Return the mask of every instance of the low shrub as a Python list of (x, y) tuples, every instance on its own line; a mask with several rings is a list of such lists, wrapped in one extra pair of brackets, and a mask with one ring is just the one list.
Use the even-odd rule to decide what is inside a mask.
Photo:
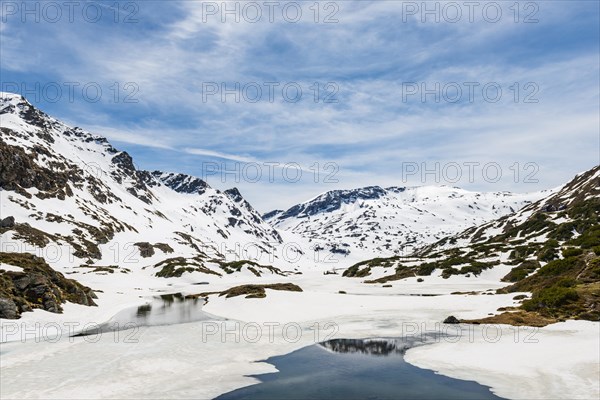
[(583, 250), (580, 248), (569, 247), (562, 250), (562, 256), (566, 258), (576, 256), (583, 254)]
[(545, 308), (558, 308), (567, 304), (578, 300), (579, 296), (576, 290), (572, 288), (556, 285), (549, 288), (545, 288), (534, 294), (532, 299), (523, 302), (523, 308), (528, 311), (534, 311)]

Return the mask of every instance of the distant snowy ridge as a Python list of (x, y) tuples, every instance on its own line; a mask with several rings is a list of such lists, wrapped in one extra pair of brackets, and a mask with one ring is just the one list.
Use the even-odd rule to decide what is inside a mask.
[(356, 249), (383, 255), (401, 254), (466, 229), (515, 212), (534, 201), (549, 195), (553, 191), (544, 191), (525, 194), (515, 194), (507, 192), (480, 193), (447, 186), (397, 187), (382, 188), (376, 185), (352, 190), (335, 190), (324, 193), (306, 202), (296, 205), (286, 210), (277, 210), (264, 214), (263, 218), (279, 229), (293, 232), (314, 240), (326, 241), (333, 247), (351, 252)]

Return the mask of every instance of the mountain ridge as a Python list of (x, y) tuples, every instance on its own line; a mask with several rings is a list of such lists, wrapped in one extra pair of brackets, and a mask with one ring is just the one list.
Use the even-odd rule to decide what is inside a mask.
[[(289, 208), (260, 215), (235, 187), (220, 192), (199, 178), (183, 173), (139, 170), (128, 152), (117, 149), (104, 137), (67, 125), (35, 108), (21, 96), (0, 93), (0, 269), (10, 272), (0, 272), (0, 293), (12, 293), (24, 278), (33, 285), (57, 276), (62, 285), (44, 284), (37, 292), (76, 290), (81, 294), (75, 297), (62, 293), (43, 302), (25, 298), (23, 293), (0, 302), (0, 313), (14, 316), (37, 307), (60, 311), (60, 301), (73, 299), (82, 304), (92, 305), (88, 298), (97, 286), (117, 296), (143, 285), (150, 292), (157, 287), (207, 279), (221, 279), (232, 274), (241, 280), (260, 280), (264, 276), (291, 276), (315, 268), (330, 272), (332, 265), (324, 261), (334, 254), (337, 270), (346, 269), (345, 276), (368, 278), (366, 282), (379, 283), (439, 273), (445, 278), (455, 275), (478, 274), (507, 260), (492, 260), (486, 249), (499, 245), (489, 241), (501, 234), (515, 235), (521, 225), (530, 230), (540, 226), (560, 231), (560, 246), (575, 243), (570, 231), (583, 229), (569, 212), (597, 197), (598, 170), (586, 171), (558, 189), (524, 194), (501, 192), (480, 193), (447, 186), (387, 187), (376, 186), (327, 192)], [(555, 254), (557, 247), (534, 244), (529, 238), (513, 249), (536, 255)], [(507, 254), (505, 258), (520, 262), (512, 275), (519, 277), (532, 271), (521, 264), (533, 260)], [(539, 217), (540, 213), (564, 213), (555, 222)], [(595, 221), (587, 210), (583, 221)], [(23, 265), (14, 265), (1, 260), (12, 260)], [(77, 282), (62, 281), (67, 275)], [(33, 253), (37, 258), (17, 256)], [(528, 288), (538, 290), (535, 281)]]
[(328, 191), (309, 200), (291, 207), (287, 210), (276, 210), (263, 214), (263, 219), (279, 229), (293, 232), (310, 238), (328, 241), (335, 247), (358, 248), (390, 255), (405, 253), (407, 244), (414, 248), (434, 242), (442, 237), (456, 233), (470, 226), (476, 226), (498, 217), (509, 214), (553, 192), (549, 190), (522, 194), (507, 192), (496, 192), (480, 193), (449, 186), (381, 187), (377, 185), (356, 189)]
[(541, 326), (567, 319), (580, 319), (600, 321), (600, 165), (577, 175), (557, 191), (528, 205), (517, 212), (466, 230), (423, 247), (407, 257), (376, 258), (359, 262), (346, 270), (343, 275), (350, 278), (369, 278), (363, 281), (369, 285), (407, 279), (421, 282), (431, 275), (448, 279), (454, 276), (476, 277), (490, 270), (499, 268), (506, 271), (502, 281), (506, 283), (506, 287), (498, 289), (498, 293), (531, 292), (532, 296), (522, 295), (514, 298), (521, 301), (518, 306), (497, 310), (503, 313), (474, 320), (461, 320), (472, 323), (499, 323), (517, 325)]
[[(22, 209), (16, 219), (18, 223), (26, 222), (51, 236), (57, 234), (73, 236), (65, 226), (69, 225), (80, 231), (81, 240), (71, 237), (72, 246), (78, 242), (91, 242), (99, 235), (111, 241), (118, 233), (143, 236), (145, 230), (149, 236), (160, 236), (155, 230), (155, 226), (166, 224), (172, 235), (180, 237), (176, 232), (187, 229), (189, 234), (200, 236), (200, 240), (215, 248), (219, 247), (214, 240), (229, 240), (236, 237), (235, 242), (255, 242), (266, 249), (282, 241), (278, 232), (262, 220), (257, 212), (245, 201), (237, 190), (221, 192), (198, 178), (183, 174), (138, 170), (128, 152), (116, 150), (105, 138), (80, 129), (67, 126), (34, 107), (22, 97), (3, 93), (0, 97), (0, 185), (2, 189), (2, 215), (12, 215), (14, 210)], [(51, 198), (65, 203), (61, 207), (50, 203)], [(95, 260), (100, 252), (95, 248), (89, 255)], [(72, 217), (61, 215), (63, 209), (71, 210)], [(37, 210), (38, 216), (32, 220), (29, 210)], [(137, 221), (135, 227), (126, 221)], [(177, 224), (186, 220), (182, 227)], [(49, 217), (48, 213), (59, 217)], [(197, 251), (191, 246), (192, 253)]]

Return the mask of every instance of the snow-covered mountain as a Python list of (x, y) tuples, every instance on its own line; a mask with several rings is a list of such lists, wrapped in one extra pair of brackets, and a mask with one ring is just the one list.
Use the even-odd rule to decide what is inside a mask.
[[(283, 242), (279, 233), (264, 221), (235, 188), (221, 192), (200, 179), (182, 174), (143, 171), (136, 168), (130, 155), (113, 147), (106, 139), (78, 128), (68, 126), (37, 109), (19, 95), (0, 92), (0, 209), (2, 218), (12, 217), (15, 223), (1, 229), (1, 251), (48, 253), (46, 258), (52, 264), (52, 260), (76, 275), (82, 272), (81, 265), (101, 267), (135, 265), (137, 273), (147, 266), (144, 274), (154, 276), (164, 269), (163, 261), (179, 257), (196, 260), (190, 265), (180, 262), (168, 270), (198, 271), (215, 269), (205, 262), (246, 259), (248, 253), (277, 253), (273, 250)], [(217, 267), (216, 273), (224, 272)]]
[(448, 279), (462, 275), (463, 279), (478, 280), (482, 274), (495, 275), (507, 284), (498, 293), (532, 292), (531, 299), (526, 300), (517, 308), (513, 307), (505, 313), (484, 319), (479, 322), (542, 326), (569, 318), (600, 321), (600, 165), (580, 174), (558, 190), (516, 212), (445, 238), (422, 248), (407, 257), (396, 256), (364, 260), (348, 268), (343, 275), (350, 278), (366, 278), (365, 283), (374, 284), (403, 280), (418, 282), (439, 278)]
[[(423, 255), (436, 253), (449, 249), (453, 249), (463, 246), (467, 248), (481, 245), (485, 243), (513, 239), (520, 244), (523, 242), (531, 244), (544, 243), (549, 237), (560, 240), (566, 240), (578, 235), (585, 225), (583, 221), (598, 212), (597, 205), (600, 200), (600, 165), (579, 174), (562, 187), (552, 191), (546, 196), (524, 207), (516, 212), (480, 225), (471, 227), (460, 233), (443, 239), (428, 246), (423, 247), (416, 253)], [(589, 207), (589, 212), (583, 213), (579, 210), (582, 206)]]
[(423, 245), (431, 243), (449, 235), (455, 234), (469, 227), (476, 226), (514, 212), (536, 200), (548, 195), (550, 191), (521, 194), (505, 192), (479, 193), (446, 186), (398, 187), (382, 188), (378, 186), (373, 186), (350, 190), (335, 190), (324, 193), (306, 202), (294, 206), (286, 211), (278, 210), (264, 214), (263, 218), (279, 229), (293, 232), (314, 240), (326, 242), (326, 246), (336, 252), (351, 252), (356, 251), (381, 255), (406, 254)]
[[(139, 170), (128, 153), (115, 148), (105, 138), (65, 124), (35, 108), (19, 95), (0, 92), (0, 314), (13, 318), (33, 308), (60, 311), (62, 302), (69, 301), (86, 305), (128, 301), (176, 286), (210, 282), (222, 290), (232, 283), (243, 284), (263, 279), (294, 279), (295, 274), (343, 269), (358, 262), (367, 262), (382, 275), (403, 256), (421, 246), (436, 243), (435, 249), (420, 250), (434, 253), (467, 241), (488, 237), (516, 225), (544, 207), (560, 210), (565, 204), (564, 196), (571, 197), (582, 188), (572, 183), (559, 190), (520, 195), (503, 192), (477, 193), (450, 187), (368, 187), (360, 189), (328, 192), (288, 210), (271, 212), (261, 217), (235, 187), (221, 192), (198, 178), (180, 173)], [(397, 256), (381, 269), (370, 258)], [(361, 276), (360, 264), (347, 276)], [(393, 278), (416, 272), (401, 269)], [(429, 254), (413, 264), (437, 258)], [(103, 294), (95, 301), (96, 290)]]

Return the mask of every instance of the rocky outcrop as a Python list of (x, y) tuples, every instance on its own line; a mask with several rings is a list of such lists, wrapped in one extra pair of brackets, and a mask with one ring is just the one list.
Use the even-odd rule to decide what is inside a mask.
[(274, 283), (276, 284), (257, 285), (253, 284), (249, 284), (237, 286), (231, 288), (220, 292), (206, 292), (195, 295), (189, 295), (190, 298), (199, 297), (207, 297), (214, 294), (228, 298), (240, 296), (245, 296), (245, 298), (266, 298), (266, 289), (282, 291), (300, 292), (304, 291), (299, 286), (291, 283)]
[(327, 192), (306, 203), (296, 205), (277, 216), (280, 219), (295, 217), (303, 218), (321, 213), (334, 211), (340, 209), (343, 204), (348, 204), (356, 202), (358, 200), (367, 200), (378, 199), (386, 194), (386, 190), (378, 186), (372, 186), (363, 188), (350, 190), (335, 190)]
[(155, 253), (154, 246), (151, 244), (147, 242), (138, 242), (134, 244), (137, 246), (140, 252), (140, 256), (145, 258), (152, 257)]
[(146, 258), (151, 257), (155, 255), (155, 249), (160, 249), (164, 254), (169, 254), (174, 252), (173, 248), (169, 245), (165, 243), (155, 243), (154, 245), (148, 242), (138, 242), (133, 245), (138, 247), (141, 257)]
[(145, 171), (138, 171), (134, 165), (132, 157), (126, 152), (119, 152), (112, 158), (112, 162), (115, 167), (111, 174), (112, 178), (120, 184), (126, 184), (128, 192), (142, 201), (147, 204), (151, 204), (155, 198), (154, 194), (149, 189), (145, 182), (149, 179), (148, 173)]
[(224, 191), (225, 196), (226, 195), (235, 202), (238, 203), (243, 201), (244, 199), (243, 197), (237, 188), (232, 188)]
[[(70, 177), (75, 176), (74, 171), (70, 171), (66, 164), (61, 165), (62, 171), (57, 166), (51, 169), (39, 166), (36, 161), (37, 157), (37, 153), (33, 152), (29, 154), (19, 147), (6, 144), (4, 141), (0, 140), (0, 188), (7, 190), (13, 190), (29, 198), (32, 196), (23, 189), (35, 187), (41, 192), (37, 197), (56, 197), (62, 199), (73, 194), (68, 184)], [(3, 134), (12, 132), (7, 129), (2, 127)]]
[(15, 226), (15, 219), (12, 215), (1, 220), (0, 221), (0, 228), (11, 228)]
[(42, 258), (26, 253), (0, 253), (0, 262), (23, 268), (21, 272), (0, 270), (0, 318), (15, 319), (19, 318), (23, 312), (31, 311), (35, 309), (41, 309), (55, 313), (63, 313), (62, 304), (67, 301), (88, 306), (95, 306), (94, 298), (97, 298), (92, 290), (74, 280), (65, 278), (63, 274), (52, 269)]
[(461, 322), (457, 318), (453, 316), (448, 316), (443, 322), (443, 323), (448, 324), (458, 324)]
[(163, 184), (179, 193), (194, 194), (204, 194), (209, 186), (206, 182), (198, 178), (188, 175), (180, 173), (165, 173), (161, 171), (153, 171), (151, 174), (154, 178), (163, 183)]

